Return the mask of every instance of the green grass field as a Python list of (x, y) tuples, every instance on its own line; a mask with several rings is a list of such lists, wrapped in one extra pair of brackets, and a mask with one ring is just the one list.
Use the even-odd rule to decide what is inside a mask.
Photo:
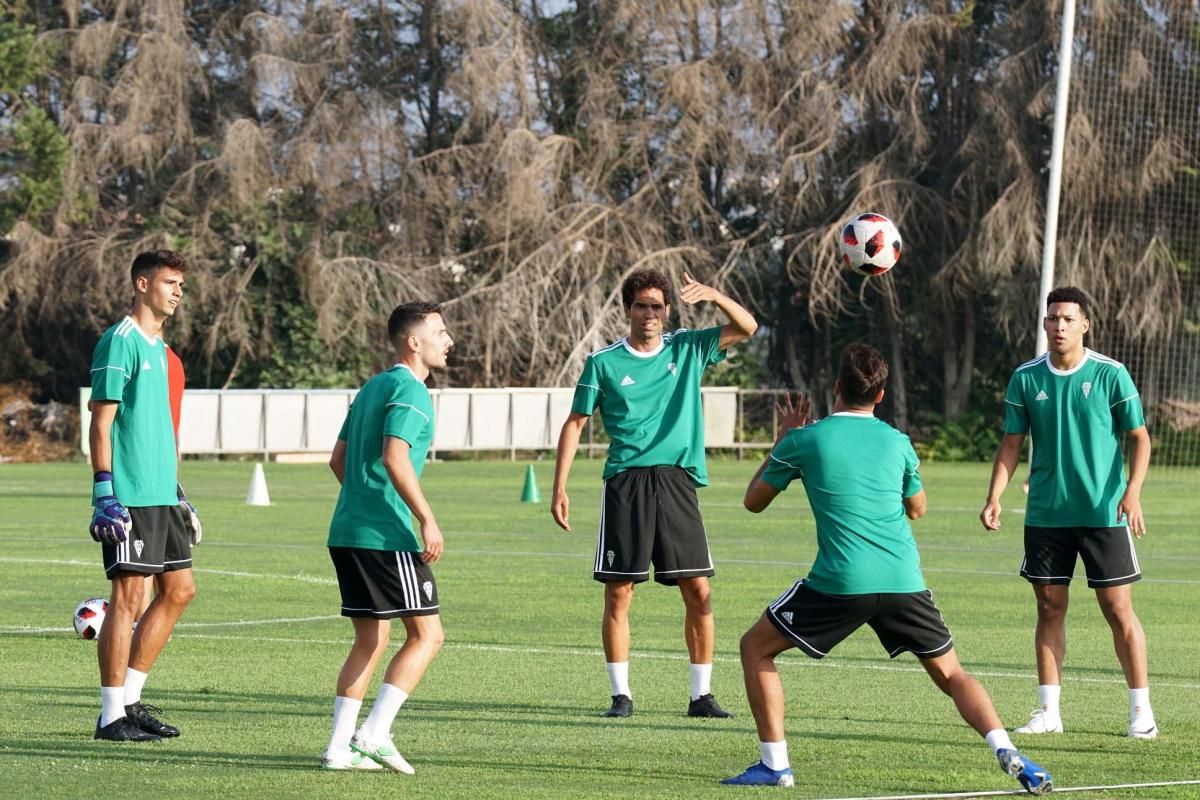
[[(323, 542), (337, 484), (325, 466), (267, 465), (272, 507), (243, 505), (252, 466), (246, 463), (186, 462), (182, 474), (205, 523), (205, 540), (195, 553), (199, 593), (151, 675), (145, 695), (184, 731), (180, 739), (152, 745), (102, 745), (91, 738), (99, 705), (95, 645), (75, 638), (68, 619), (79, 599), (108, 593), (96, 546), (87, 535), (89, 471), (85, 464), (0, 466), (0, 764), (6, 797), (92, 798), (133, 786), (138, 797), (401, 797), (728, 797), (745, 791), (716, 784), (758, 758), (758, 750), (737, 659), (737, 639), (767, 604), (805, 572), (815, 548), (813, 524), (799, 486), (758, 517), (741, 510), (740, 499), (754, 462), (716, 461), (701, 500), (718, 573), (713, 584), (718, 637), (713, 689), (735, 720), (689, 720), (681, 605), (676, 591), (649, 583), (638, 589), (634, 607), (631, 675), (637, 711), (629, 720), (603, 720), (609, 690), (599, 640), (600, 588), (591, 578), (600, 461), (577, 460), (571, 487), (575, 534), (554, 527), (547, 506), (519, 503), (525, 463), (442, 461), (426, 468), (424, 485), (446, 534), (446, 557), (436, 567), (448, 644), (397, 719), (394, 738), (418, 775), (321, 773), (316, 766), (328, 735), (334, 680), (351, 640)], [(1150, 531), (1138, 548), (1145, 579), (1133, 594), (1149, 640), (1152, 696), (1162, 735), (1149, 743), (1125, 738), (1128, 699), (1106, 624), (1081, 580), (1074, 595), (1063, 697), (1066, 735), (1016, 739), (1065, 788), (1200, 779), (1200, 577), (1195, 522), (1200, 516), (1200, 472), (1154, 469), (1144, 499)], [(792, 651), (779, 660), (788, 700), (788, 731), (798, 799), (1008, 790), (1016, 786), (908, 654), (890, 662), (868, 629), (864, 629), (819, 663)], [(1009, 728), (1023, 723), (1037, 701), (1032, 655), (1033, 594), (1018, 576), (1023, 496), (1015, 485), (1007, 495), (1003, 531), (988, 535), (976, 521), (989, 471), (986, 465), (925, 465), (931, 512), (915, 526), (926, 577), (953, 633), (961, 659), (988, 688)], [(1195, 798), (1200, 785), (1083, 791), (1073, 797)], [(543, 497), (548, 496), (553, 464), (536, 464)]]

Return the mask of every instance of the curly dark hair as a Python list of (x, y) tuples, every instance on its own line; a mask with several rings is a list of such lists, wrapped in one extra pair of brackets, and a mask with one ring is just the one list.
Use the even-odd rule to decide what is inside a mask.
[(878, 350), (864, 343), (855, 343), (846, 347), (841, 354), (838, 376), (841, 396), (846, 404), (859, 407), (873, 404), (880, 391), (884, 388), (889, 374), (889, 367), (884, 357)]
[(622, 285), (622, 299), (625, 310), (630, 309), (637, 293), (643, 290), (656, 288), (661, 291), (666, 305), (672, 305), (673, 297), (672, 285), (668, 278), (660, 272), (653, 270), (640, 270), (628, 276)]
[(137, 255), (132, 264), (130, 272), (131, 282), (135, 284), (139, 277), (152, 278), (156, 271), (163, 268), (168, 268), (186, 273), (188, 266), (187, 262), (182, 255), (174, 251), (165, 249), (160, 249), (143, 252)]
[(1054, 288), (1047, 296), (1046, 308), (1055, 303), (1077, 303), (1085, 319), (1090, 319), (1090, 297), (1084, 290), (1072, 286)]

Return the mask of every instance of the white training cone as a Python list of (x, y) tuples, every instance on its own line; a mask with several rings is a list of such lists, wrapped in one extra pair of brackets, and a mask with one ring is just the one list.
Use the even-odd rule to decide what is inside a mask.
[(263, 467), (261, 463), (256, 463), (254, 471), (246, 497), (246, 504), (256, 506), (270, 506), (270, 500)]

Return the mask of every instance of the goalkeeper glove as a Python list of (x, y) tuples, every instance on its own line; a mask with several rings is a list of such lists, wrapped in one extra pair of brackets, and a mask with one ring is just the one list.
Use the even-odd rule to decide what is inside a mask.
[(93, 490), (93, 514), (89, 529), (90, 534), (95, 541), (113, 545), (126, 541), (132, 526), (131, 518), (127, 510), (114, 495), (113, 486), (113, 476), (111, 472), (95, 472)]
[(198, 545), (202, 539), (202, 526), (197, 512), (195, 508), (187, 499), (181, 485), (177, 484), (177, 496), (181, 507), (184, 511), (188, 518), (188, 524), (191, 534), (191, 542), (193, 546)]

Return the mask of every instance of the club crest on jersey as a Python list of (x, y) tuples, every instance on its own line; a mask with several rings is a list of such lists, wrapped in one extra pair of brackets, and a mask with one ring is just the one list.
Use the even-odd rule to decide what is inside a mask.
[(1082, 385), (1082, 389), (1085, 400), (1089, 395), (1093, 385), (1089, 382), (1084, 382)]
[(676, 363), (672, 362), (668, 364), (668, 370), (672, 375), (676, 375)]
[(608, 564), (608, 566), (612, 567), (615, 557), (615, 552), (611, 550), (606, 553)]
[(793, 622), (793, 612), (786, 611), (781, 613), (781, 617), (784, 619), (787, 624), (791, 625)]
[(144, 546), (144, 541), (139, 539), (133, 542), (136, 553), (140, 559)]
[(422, 583), (422, 588), (425, 594), (427, 599), (432, 599), (432, 594), (433, 586), (432, 582), (427, 580)]

